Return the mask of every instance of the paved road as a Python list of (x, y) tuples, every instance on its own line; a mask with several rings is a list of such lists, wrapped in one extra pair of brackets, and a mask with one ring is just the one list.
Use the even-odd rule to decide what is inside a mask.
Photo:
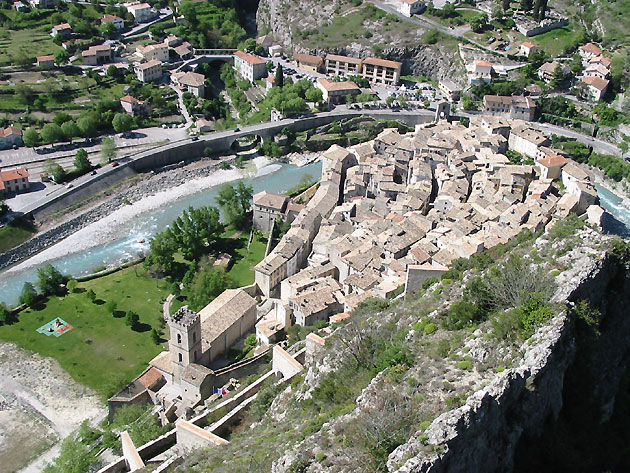
[[(244, 127), (240, 129), (219, 131), (198, 137), (199, 141), (209, 141), (229, 137), (237, 138), (259, 134), (270, 129), (279, 128), (304, 120), (303, 118), (290, 118), (274, 122), (267, 122)], [(596, 151), (621, 156), (621, 152), (612, 144), (569, 130), (557, 126), (532, 122), (532, 126), (538, 127), (544, 132), (567, 136), (593, 147)], [(350, 110), (344, 107), (340, 107), (336, 109), (316, 116), (360, 115), (369, 115), (376, 118), (380, 115), (391, 115), (395, 113), (390, 110)], [(43, 197), (23, 207), (20, 211), (24, 213), (28, 213), (61, 195), (71, 192), (71, 188), (59, 186)], [(114, 170), (111, 164), (96, 170), (96, 175), (84, 175), (72, 181), (72, 187), (77, 187), (103, 174), (110, 173)], [(398, 116), (411, 115), (418, 115), (430, 117), (434, 116), (434, 112), (427, 110), (397, 112)], [(134, 161), (138, 156), (132, 155), (119, 160), (122, 164)], [(461, 113), (462, 116), (471, 116), (471, 113)], [(189, 140), (182, 140), (183, 144)], [(481, 115), (477, 113), (472, 115)]]
[(180, 113), (184, 116), (186, 123), (186, 129), (194, 123), (185, 105), (183, 98), (183, 91), (178, 87), (174, 86), (170, 84), (167, 86), (172, 89), (176, 93), (178, 97), (178, 106)]
[[(49, 152), (42, 152), (46, 149), (51, 150), (52, 146), (46, 146), (38, 147), (39, 153), (32, 148), (22, 147), (15, 150), (0, 150), (0, 168), (5, 168), (38, 163), (43, 163), (46, 159), (51, 158), (56, 161), (60, 158), (69, 158), (73, 159), (79, 149), (83, 148), (91, 154), (100, 152), (100, 144), (91, 145), (87, 144), (83, 141), (74, 141), (79, 145), (71, 149), (60, 149), (65, 145), (59, 145), (57, 150)], [(152, 127), (134, 130), (134, 138), (122, 138), (118, 135), (114, 136), (115, 144), (120, 151), (130, 147), (135, 147), (139, 145), (147, 145), (156, 143), (167, 140), (172, 142), (187, 138), (187, 134), (185, 130), (177, 128), (173, 129), (163, 129), (159, 127)]]

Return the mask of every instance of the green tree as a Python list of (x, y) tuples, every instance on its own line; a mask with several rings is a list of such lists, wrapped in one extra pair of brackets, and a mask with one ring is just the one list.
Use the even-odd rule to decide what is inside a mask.
[(41, 136), (42, 140), (46, 143), (54, 143), (65, 140), (65, 136), (60, 126), (53, 123), (49, 123), (44, 126), (41, 131)]
[(32, 283), (28, 282), (24, 283), (21, 293), (19, 297), (19, 303), (31, 307), (37, 299), (38, 295)]
[(236, 186), (229, 184), (224, 184), (219, 191), (216, 201), (222, 210), (227, 223), (237, 228), (242, 229), (248, 220), (249, 214), (251, 210), (251, 201), (253, 193), (253, 187), (250, 185), (246, 185), (243, 181), (239, 181)]
[(117, 33), (117, 29), (116, 28), (112, 22), (106, 22), (101, 25), (99, 29), (102, 35), (107, 37), (111, 37)]
[(272, 86), (282, 88), (284, 85), (284, 79), (283, 68), (282, 64), (278, 64), (274, 78), (274, 82)]
[(145, 260), (144, 265), (148, 268), (154, 265), (159, 269), (167, 273), (171, 273), (173, 270), (175, 265), (174, 254), (177, 250), (175, 242), (167, 232), (159, 232), (150, 239), (150, 252)]
[(112, 125), (117, 133), (129, 131), (133, 127), (133, 122), (132, 117), (125, 113), (117, 113), (114, 117), (112, 121)]
[(71, 141), (75, 137), (80, 136), (81, 132), (77, 124), (72, 120), (64, 122), (61, 126), (61, 129), (66, 140)]
[(104, 164), (108, 163), (116, 157), (116, 146), (113, 138), (104, 138), (101, 143), (101, 150), (100, 152), (102, 160)]
[(74, 292), (78, 284), (78, 281), (75, 279), (70, 279), (67, 284), (67, 288), (69, 292)]
[(48, 295), (49, 294), (55, 294), (58, 290), (60, 285), (64, 284), (66, 282), (67, 278), (63, 276), (61, 272), (51, 264), (46, 264), (46, 265), (38, 269), (38, 279), (37, 284), (42, 294)]
[(321, 90), (317, 88), (311, 88), (306, 91), (305, 95), (307, 100), (311, 102), (315, 102), (317, 103), (322, 101), (323, 99), (323, 94)]
[(36, 130), (32, 128), (29, 128), (23, 132), (22, 140), (24, 144), (29, 147), (33, 148), (39, 144), (40, 140), (40, 136)]
[(520, 0), (520, 7), (522, 11), (529, 12), (531, 9), (532, 11), (533, 4), (533, 0)]
[(98, 121), (92, 114), (88, 114), (80, 117), (77, 121), (77, 123), (81, 132), (84, 137), (92, 137), (97, 134), (99, 125)]
[(87, 291), (86, 296), (89, 301), (93, 303), (96, 299), (96, 295), (95, 292), (91, 289)]
[(139, 322), (139, 316), (136, 312), (132, 311), (127, 311), (125, 319), (125, 323), (133, 329), (133, 328), (138, 327), (137, 326)]
[(74, 162), (75, 167), (79, 173), (84, 173), (90, 170), (92, 166), (88, 158), (88, 152), (84, 149), (79, 149), (76, 154)]
[(52, 175), (54, 182), (59, 184), (64, 182), (67, 176), (67, 172), (63, 169), (61, 165), (58, 164), (54, 164)]
[(59, 455), (53, 462), (44, 469), (44, 473), (84, 473), (89, 471), (93, 471), (94, 467), (100, 463), (88, 445), (83, 444), (75, 435), (67, 438), (63, 441)]
[(35, 91), (29, 86), (23, 83), (18, 83), (15, 87), (15, 94), (20, 101), (28, 105), (32, 105), (36, 97)]
[(564, 82), (564, 76), (563, 69), (562, 65), (558, 63), (555, 68), (554, 71), (550, 85), (553, 89), (561, 89)]
[(472, 30), (477, 33), (482, 33), (485, 28), (487, 24), (488, 18), (486, 14), (482, 14), (474, 18), (470, 21), (470, 25)]
[(204, 207), (195, 208), (189, 206), (189, 209), (184, 211), (182, 215), (176, 219), (166, 231), (167, 234), (186, 259), (190, 261), (196, 260), (210, 249), (214, 248), (217, 241), (220, 237), (223, 227), (219, 219), (219, 212), (215, 207)]
[(155, 328), (152, 328), (151, 331), (151, 337), (153, 341), (156, 345), (159, 345), (161, 342), (161, 338), (159, 334)]
[(197, 273), (194, 278), (191, 284), (189, 299), (192, 310), (199, 311), (220, 294), (229, 286), (229, 280), (227, 275), (223, 269), (217, 269), (211, 266), (207, 266), (204, 270)]
[(511, 4), (511, 0), (501, 0), (501, 5), (504, 12), (507, 12), (510, 8)]
[(113, 314), (116, 312), (117, 306), (117, 302), (113, 300), (108, 300), (105, 304), (105, 308), (108, 313)]
[(70, 57), (69, 53), (64, 49), (62, 49), (57, 51), (54, 55), (54, 61), (57, 66), (61, 66), (67, 63)]

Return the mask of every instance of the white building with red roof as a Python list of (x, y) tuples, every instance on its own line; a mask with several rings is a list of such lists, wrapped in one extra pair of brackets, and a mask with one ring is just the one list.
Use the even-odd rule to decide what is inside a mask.
[(234, 54), (234, 68), (240, 76), (252, 82), (266, 76), (267, 72), (266, 61), (255, 55), (238, 50)]
[(589, 76), (583, 78), (581, 83), (579, 85), (582, 90), (583, 97), (589, 100), (596, 101), (602, 99), (605, 95), (607, 91), (609, 84), (609, 80), (596, 76)]
[(469, 85), (479, 85), (483, 83), (491, 82), (492, 78), (492, 65), (489, 61), (483, 60), (474, 60), (473, 63), (466, 65), (468, 80)]
[(0, 192), (15, 192), (28, 191), (30, 187), (28, 170), (25, 168), (18, 168), (14, 169), (0, 171)]
[(117, 30), (123, 29), (125, 25), (124, 23), (124, 19), (117, 16), (116, 15), (106, 14), (100, 20), (102, 25), (103, 24), (108, 23), (112, 23)]
[(9, 127), (4, 129), (0, 129), (0, 149), (8, 149), (14, 146), (22, 146), (22, 130), (18, 128), (14, 127)]
[(424, 7), (424, 0), (398, 0), (397, 8), (400, 13), (410, 18), (413, 14), (420, 13)]

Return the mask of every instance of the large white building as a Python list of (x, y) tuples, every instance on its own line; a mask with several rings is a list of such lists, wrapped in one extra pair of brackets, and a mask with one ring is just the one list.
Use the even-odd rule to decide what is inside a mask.
[(162, 63), (157, 60), (152, 60), (145, 63), (136, 66), (136, 72), (138, 80), (142, 82), (149, 82), (157, 80), (161, 78), (163, 74), (162, 69)]
[(398, 0), (398, 11), (404, 15), (410, 17), (414, 14), (421, 12), (424, 7), (424, 2), (421, 0)]
[(134, 18), (137, 23), (141, 23), (150, 21), (154, 18), (155, 14), (151, 7), (148, 3), (140, 3), (136, 4), (124, 5), (128, 11)]
[(252, 82), (266, 76), (267, 72), (266, 62), (259, 57), (239, 50), (234, 53), (234, 68), (240, 76)]
[(141, 56), (147, 61), (155, 60), (162, 61), (167, 61), (169, 58), (169, 50), (167, 45), (163, 43), (158, 43), (145, 46), (140, 46), (136, 48), (136, 52)]

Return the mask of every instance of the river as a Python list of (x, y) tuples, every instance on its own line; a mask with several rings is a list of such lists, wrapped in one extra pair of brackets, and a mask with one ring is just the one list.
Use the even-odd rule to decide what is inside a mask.
[[(51, 262), (63, 273), (78, 276), (88, 274), (100, 266), (109, 266), (137, 257), (139, 253), (147, 251), (149, 238), (166, 227), (189, 206), (214, 205), (219, 186), (204, 187), (204, 180), (200, 179), (174, 189), (141, 200), (114, 213), (109, 217), (84, 228), (62, 241), (21, 263), (0, 273), (0, 300), (9, 304), (16, 304), (24, 282), (36, 280), (37, 268), (45, 263)], [(308, 173), (316, 177), (321, 176), (321, 162), (298, 168), (287, 164), (273, 164), (259, 168), (255, 178), (246, 178), (245, 181), (252, 184), (255, 193), (264, 190), (282, 192), (297, 184), (303, 175)], [(618, 197), (603, 187), (596, 185), (600, 198), (601, 206), (615, 218), (604, 220), (604, 231), (611, 234), (630, 235), (630, 208), (624, 206)], [(225, 180), (234, 179), (234, 173), (225, 175)]]
[[(25, 281), (35, 282), (37, 275), (37, 268), (45, 263), (51, 263), (63, 273), (78, 276), (89, 274), (96, 268), (103, 266), (113, 266), (123, 261), (132, 259), (148, 249), (148, 241), (151, 236), (164, 229), (188, 207), (214, 206), (219, 187), (218, 182), (232, 180), (239, 176), (233, 171), (217, 171), (213, 176), (194, 180), (182, 186), (150, 196), (114, 212), (103, 220), (93, 223), (38, 254), (0, 273), (0, 301), (10, 304), (16, 304)], [(321, 163), (317, 162), (303, 167), (298, 167), (287, 164), (272, 164), (261, 167), (253, 178), (244, 178), (244, 181), (252, 185), (255, 193), (264, 190), (275, 192), (283, 192), (297, 184), (303, 175), (308, 173), (318, 179), (321, 174)]]

